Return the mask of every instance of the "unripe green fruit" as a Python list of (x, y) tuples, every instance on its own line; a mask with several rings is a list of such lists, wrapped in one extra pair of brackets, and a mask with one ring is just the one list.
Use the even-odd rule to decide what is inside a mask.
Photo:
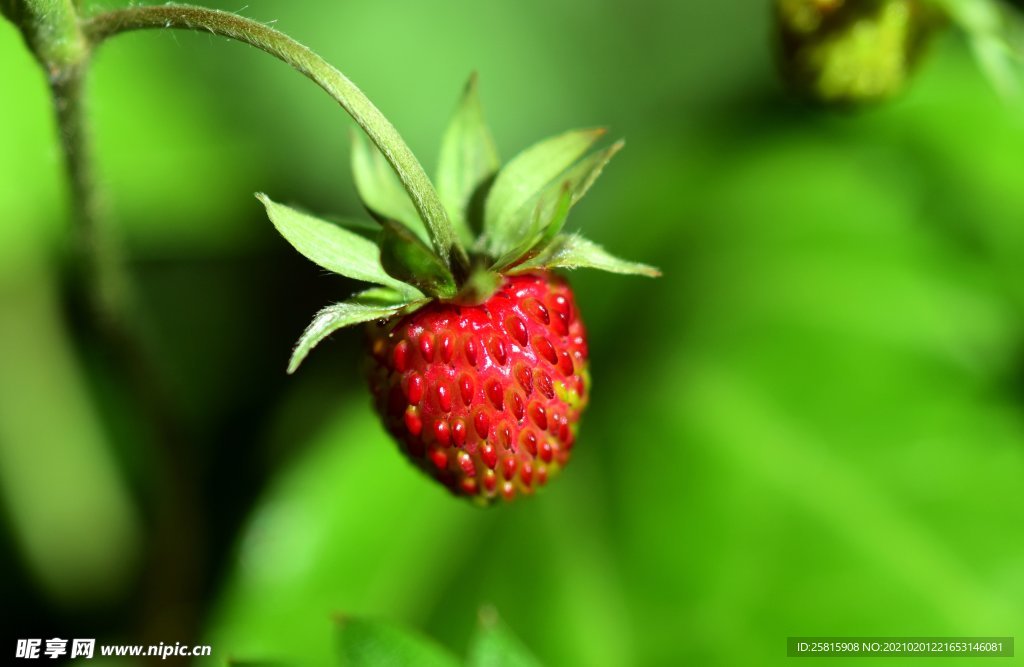
[(925, 43), (937, 24), (936, 15), (922, 0), (776, 0), (775, 11), (779, 42), (779, 64), (784, 80), (793, 91), (811, 100), (827, 104), (856, 105), (884, 100), (901, 92), (913, 72)]

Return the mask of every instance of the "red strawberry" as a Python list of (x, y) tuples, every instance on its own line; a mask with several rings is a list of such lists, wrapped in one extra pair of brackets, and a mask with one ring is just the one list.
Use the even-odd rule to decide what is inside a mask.
[(383, 155), (357, 138), (352, 162), (359, 194), (381, 228), (377, 245), (355, 232), (277, 204), (260, 195), (275, 226), (297, 250), (324, 268), (377, 286), (323, 310), (315, 318), (297, 344), (288, 371), (293, 372), (313, 347), (339, 327), (370, 322), (370, 387), (385, 425), (414, 463), (454, 492), (485, 504), (499, 497), (508, 500), (542, 486), (567, 463), (589, 390), (586, 334), (569, 287), (552, 269), (597, 268), (618, 273), (658, 275), (654, 268), (617, 259), (583, 237), (561, 233), (569, 209), (583, 196), (622, 143), (583, 156), (604, 131), (586, 130), (565, 133), (528, 148), (501, 169), (471, 82), (442, 145), (436, 190), (396, 135), (371, 134)]
[(407, 457), (456, 493), (488, 499), (501, 495), (507, 500), (543, 485), (567, 463), (581, 413), (586, 404), (588, 380), (585, 332), (566, 281), (548, 273), (511, 277), (485, 302), (475, 307), (436, 302), (406, 316), (369, 329), (373, 361), (369, 382), (386, 427), (402, 444)]

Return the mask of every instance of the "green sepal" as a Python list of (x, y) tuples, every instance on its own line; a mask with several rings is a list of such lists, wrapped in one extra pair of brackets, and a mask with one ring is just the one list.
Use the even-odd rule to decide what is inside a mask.
[(457, 287), (453, 274), (431, 248), (418, 238), (406, 227), (393, 221), (385, 219), (381, 222), (383, 229), (380, 236), (380, 261), (385, 271), (397, 280), (413, 285), (425, 293), (443, 299), (449, 299), (455, 295)]
[(571, 208), (583, 198), (600, 175), (607, 164), (624, 146), (624, 141), (619, 140), (607, 148), (593, 153), (566, 170), (539, 198), (534, 213), (534, 220), (521, 242), (493, 265), (496, 270), (501, 270), (532, 258), (549, 245), (562, 230)]
[(351, 133), (352, 146), (351, 157), (351, 167), (357, 191), (365, 207), (379, 221), (386, 219), (397, 221), (411, 230), (424, 242), (429, 243), (429, 235), (409, 196), (382, 153), (365, 138), (362, 134), (354, 129)]
[(529, 232), (519, 244), (496, 261), (491, 267), (493, 271), (501, 272), (526, 261), (537, 255), (539, 250), (545, 248), (563, 226), (572, 204), (572, 192), (570, 183), (564, 182), (561, 187), (553, 205), (549, 206), (543, 199), (539, 201), (534, 213), (534, 221)]
[(397, 306), (403, 307), (411, 302), (409, 297), (391, 288), (383, 287), (373, 287), (358, 293), (355, 298), (360, 302), (368, 305)]
[(346, 617), (338, 619), (337, 641), (339, 664), (348, 667), (414, 666), (419, 667), (457, 667), (459, 661), (441, 646), (427, 638), (388, 622), (359, 618)]
[(482, 185), (490, 181), (500, 168), (500, 160), (494, 140), (484, 118), (478, 94), (477, 75), (473, 73), (466, 85), (459, 103), (443, 137), (435, 181), (438, 194), (461, 241), (467, 246), (473, 243), (473, 222), (479, 225), (480, 221), (470, 221), (470, 205), (474, 195)]
[(328, 215), (321, 218), (327, 221), (375, 242), (380, 230), (380, 225), (375, 219), (364, 217), (357, 217)]
[(376, 244), (365, 238), (336, 224), (315, 217), (275, 202), (263, 193), (257, 193), (256, 197), (265, 206), (268, 216), (280, 234), (303, 256), (325, 269), (343, 276), (392, 288), (412, 299), (420, 295), (415, 288), (390, 276), (381, 265), (380, 252)]
[(603, 128), (571, 131), (540, 142), (523, 151), (510, 161), (498, 174), (489, 192), (485, 206), (483, 246), (491, 257), (501, 258), (516, 247), (529, 232), (534, 220), (534, 211), (538, 197), (585, 153), (604, 132)]
[(480, 611), (480, 620), (475, 634), (472, 638), (466, 663), (467, 667), (540, 667), (540, 663), (529, 651), (519, 638), (515, 636), (492, 608), (486, 607)]
[(619, 259), (609, 254), (600, 246), (577, 235), (560, 235), (546, 248), (534, 258), (516, 267), (508, 273), (522, 273), (534, 270), (560, 268), (570, 269), (589, 268), (620, 274), (656, 277), (661, 275), (659, 270), (651, 266)]
[(545, 214), (548, 218), (546, 225), (540, 231), (539, 236), (523, 256), (523, 261), (530, 259), (540, 253), (549, 246), (562, 230), (571, 208), (577, 200), (569, 183), (565, 183), (559, 193), (558, 197), (550, 211)]
[[(625, 141), (620, 139), (607, 148), (594, 152), (567, 170), (565, 174), (558, 180), (564, 184), (568, 183), (571, 194), (570, 208), (575, 205), (585, 196), (611, 159), (624, 147)], [(542, 208), (546, 203), (547, 208), (541, 212), (541, 219), (547, 218), (552, 223), (564, 224), (564, 216), (559, 222), (553, 212), (558, 206), (558, 200), (561, 188), (550, 188), (556, 194), (541, 202)], [(561, 225), (554, 229), (549, 228), (545, 234), (547, 242), (561, 231)]]
[(312, 349), (329, 335), (341, 328), (378, 319), (387, 319), (406, 309), (411, 309), (426, 302), (424, 299), (387, 303), (381, 301), (385, 294), (377, 290), (368, 290), (368, 293), (358, 294), (347, 301), (328, 306), (319, 311), (298, 340), (289, 361), (287, 372), (293, 374)]

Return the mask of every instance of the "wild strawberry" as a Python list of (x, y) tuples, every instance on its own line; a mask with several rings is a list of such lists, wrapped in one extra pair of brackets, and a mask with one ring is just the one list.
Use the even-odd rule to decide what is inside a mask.
[(924, 46), (941, 21), (937, 7), (923, 0), (775, 0), (775, 12), (778, 35), (780, 69), (786, 82), (792, 90), (809, 99), (826, 104), (855, 105), (881, 101), (901, 92), (914, 71)]
[(436, 302), (413, 313), (369, 328), (373, 360), (370, 384), (386, 426), (414, 462), (456, 493), (490, 498), (500, 496), (507, 500), (545, 484), (568, 460), (574, 441), (580, 414), (586, 404), (588, 380), (585, 332), (566, 281), (545, 273), (509, 277), (487, 301), (475, 307)]
[(622, 143), (583, 156), (604, 132), (600, 130), (572, 131), (536, 144), (501, 167), (476, 96), (475, 79), (471, 79), (443, 142), (435, 189), (395, 133), (366, 130), (384, 153), (374, 150), (358, 135), (354, 136), (353, 169), (358, 193), (380, 227), (376, 244), (343, 226), (314, 218), (259, 195), (277, 229), (302, 254), (330, 271), (378, 285), (319, 312), (294, 349), (288, 372), (296, 370), (311, 348), (340, 327), (369, 322), (369, 380), (378, 413), (409, 459), (456, 494), (487, 503), (498, 498), (510, 500), (546, 484), (568, 461), (589, 389), (586, 333), (567, 282), (553, 269), (596, 268), (624, 274), (659, 275), (653, 267), (619, 260), (580, 236), (561, 233), (569, 209), (583, 196)]

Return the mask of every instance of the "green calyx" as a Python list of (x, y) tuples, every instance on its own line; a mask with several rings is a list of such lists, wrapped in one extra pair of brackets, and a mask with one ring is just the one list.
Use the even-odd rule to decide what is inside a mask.
[[(314, 346), (340, 327), (406, 314), (434, 300), (470, 305), (484, 302), (500, 285), (502, 275), (557, 269), (592, 268), (623, 274), (659, 276), (653, 267), (616, 258), (585, 238), (562, 231), (571, 208), (582, 198), (623, 143), (619, 141), (605, 148), (591, 150), (605, 133), (603, 129), (573, 130), (537, 143), (501, 165), (492, 136), (485, 124), (474, 75), (469, 81), (443, 138), (438, 167), (433, 181), (400, 179), (384, 151), (409, 153), (395, 133), (393, 141), (401, 146), (373, 146), (358, 133), (353, 134), (352, 166), (358, 195), (379, 229), (375, 243), (360, 233), (366, 225), (332, 223), (277, 203), (262, 194), (257, 195), (278, 231), (300, 253), (326, 270), (376, 286), (319, 312), (296, 345), (288, 370), (292, 373)], [(424, 202), (440, 202), (426, 217)]]

